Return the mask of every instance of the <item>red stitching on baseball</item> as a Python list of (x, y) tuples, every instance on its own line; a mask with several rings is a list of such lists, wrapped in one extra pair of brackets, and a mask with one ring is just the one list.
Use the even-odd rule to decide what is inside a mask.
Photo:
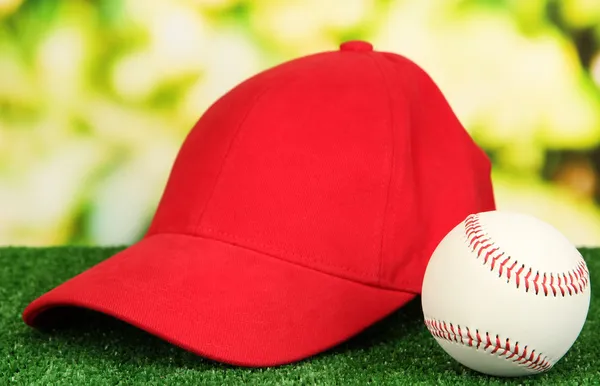
[(535, 271), (530, 267), (518, 263), (512, 256), (506, 256), (485, 232), (477, 214), (470, 214), (465, 221), (465, 233), (469, 247), (477, 254), (477, 258), (481, 260), (484, 266), (490, 266), (490, 271), (496, 270), (499, 278), (505, 278), (508, 284), (512, 279), (518, 289), (523, 284), (527, 293), (532, 288), (537, 296), (542, 291), (545, 296), (573, 296), (583, 292), (589, 284), (589, 273), (583, 258), (575, 268), (567, 272), (557, 273), (551, 273)]
[[(486, 332), (483, 339), (482, 334), (475, 328), (475, 338), (472, 333), (473, 329), (466, 326), (456, 325), (457, 332), (455, 332), (453, 324), (445, 321), (440, 321), (430, 318), (425, 318), (425, 324), (432, 335), (438, 338), (482, 350), (498, 357), (502, 357), (513, 362), (535, 371), (542, 372), (547, 370), (553, 366), (548, 357), (533, 350), (529, 353), (526, 345), (521, 349), (517, 341), (513, 346), (509, 338), (503, 340), (500, 336)], [(447, 325), (450, 326), (449, 330)]]

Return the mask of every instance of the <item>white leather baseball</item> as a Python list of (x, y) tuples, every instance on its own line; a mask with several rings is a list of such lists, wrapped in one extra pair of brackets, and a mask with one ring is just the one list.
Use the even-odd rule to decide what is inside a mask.
[(422, 288), (422, 307), (426, 326), (443, 349), (460, 363), (479, 372), (496, 376), (523, 376), (547, 371), (565, 355), (578, 337), (585, 323), (590, 303), (590, 280), (586, 264), (578, 250), (554, 227), (530, 215), (500, 211), (492, 211), (470, 215), (447, 234), (433, 253), (427, 267)]

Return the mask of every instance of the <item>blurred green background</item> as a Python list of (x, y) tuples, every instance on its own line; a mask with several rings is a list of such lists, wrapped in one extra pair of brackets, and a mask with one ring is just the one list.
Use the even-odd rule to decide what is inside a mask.
[(414, 60), (435, 79), (470, 134), (488, 152), (494, 163), (494, 182), (499, 208), (527, 212), (553, 224), (577, 245), (600, 245), (600, 192), (598, 185), (600, 158), (600, 0), (431, 0), (300, 0), (176, 0), (0, 0), (0, 245), (130, 244), (144, 233), (164, 187), (172, 162), (185, 135), (204, 111), (217, 98), (244, 79), (280, 62), (318, 51), (336, 49), (343, 40), (360, 39), (371, 41), (376, 49), (396, 52)]

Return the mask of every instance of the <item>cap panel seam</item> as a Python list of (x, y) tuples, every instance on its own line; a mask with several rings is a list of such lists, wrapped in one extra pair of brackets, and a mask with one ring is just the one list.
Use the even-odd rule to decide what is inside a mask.
[[(244, 125), (263, 97), (269, 92), (285, 83), (291, 83), (303, 78), (304, 77), (295, 75), (290, 79), (283, 79), (278, 81), (267, 87), (254, 97), (252, 104), (248, 109), (235, 130), (235, 132), (231, 139), (223, 159), (207, 200), (197, 220), (193, 229), (196, 230), (200, 228), (205, 214), (211, 203), (215, 192), (221, 179), (223, 171), (225, 168), (235, 145), (242, 131)], [(287, 74), (294, 73), (288, 70)]]
[(266, 88), (253, 98), (252, 104), (248, 108), (245, 114), (237, 126), (228, 146), (211, 189), (210, 193), (196, 221), (194, 228), (195, 229), (199, 228), (204, 217), (204, 215), (212, 200), (213, 196), (222, 174), (225, 165), (234, 145), (243, 125), (246, 121), (260, 100), (274, 85)]
[(382, 275), (386, 229), (387, 218), (389, 209), (391, 192), (393, 176), (395, 171), (395, 166), (396, 148), (394, 140), (396, 130), (393, 110), (391, 100), (392, 99), (386, 76), (383, 69), (375, 56), (369, 55), (373, 61), (377, 69), (381, 76), (383, 86), (386, 92), (387, 96), (389, 123), (391, 138), (391, 149), (388, 181), (387, 182), (387, 188), (381, 227), (381, 233), (379, 259), (379, 264), (377, 277), (378, 285), (382, 286)]

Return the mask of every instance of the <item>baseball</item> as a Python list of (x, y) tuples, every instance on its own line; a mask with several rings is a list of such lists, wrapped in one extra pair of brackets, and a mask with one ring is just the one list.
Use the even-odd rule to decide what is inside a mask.
[(422, 308), (426, 326), (441, 347), (452, 357), (464, 366), (488, 375), (511, 377), (530, 375), (548, 371), (566, 354), (578, 337), (585, 323), (590, 303), (590, 281), (587, 266), (578, 250), (554, 227), (530, 215), (500, 211), (491, 211), (470, 215), (450, 231), (439, 244), (432, 255), (427, 267), (422, 288)]

